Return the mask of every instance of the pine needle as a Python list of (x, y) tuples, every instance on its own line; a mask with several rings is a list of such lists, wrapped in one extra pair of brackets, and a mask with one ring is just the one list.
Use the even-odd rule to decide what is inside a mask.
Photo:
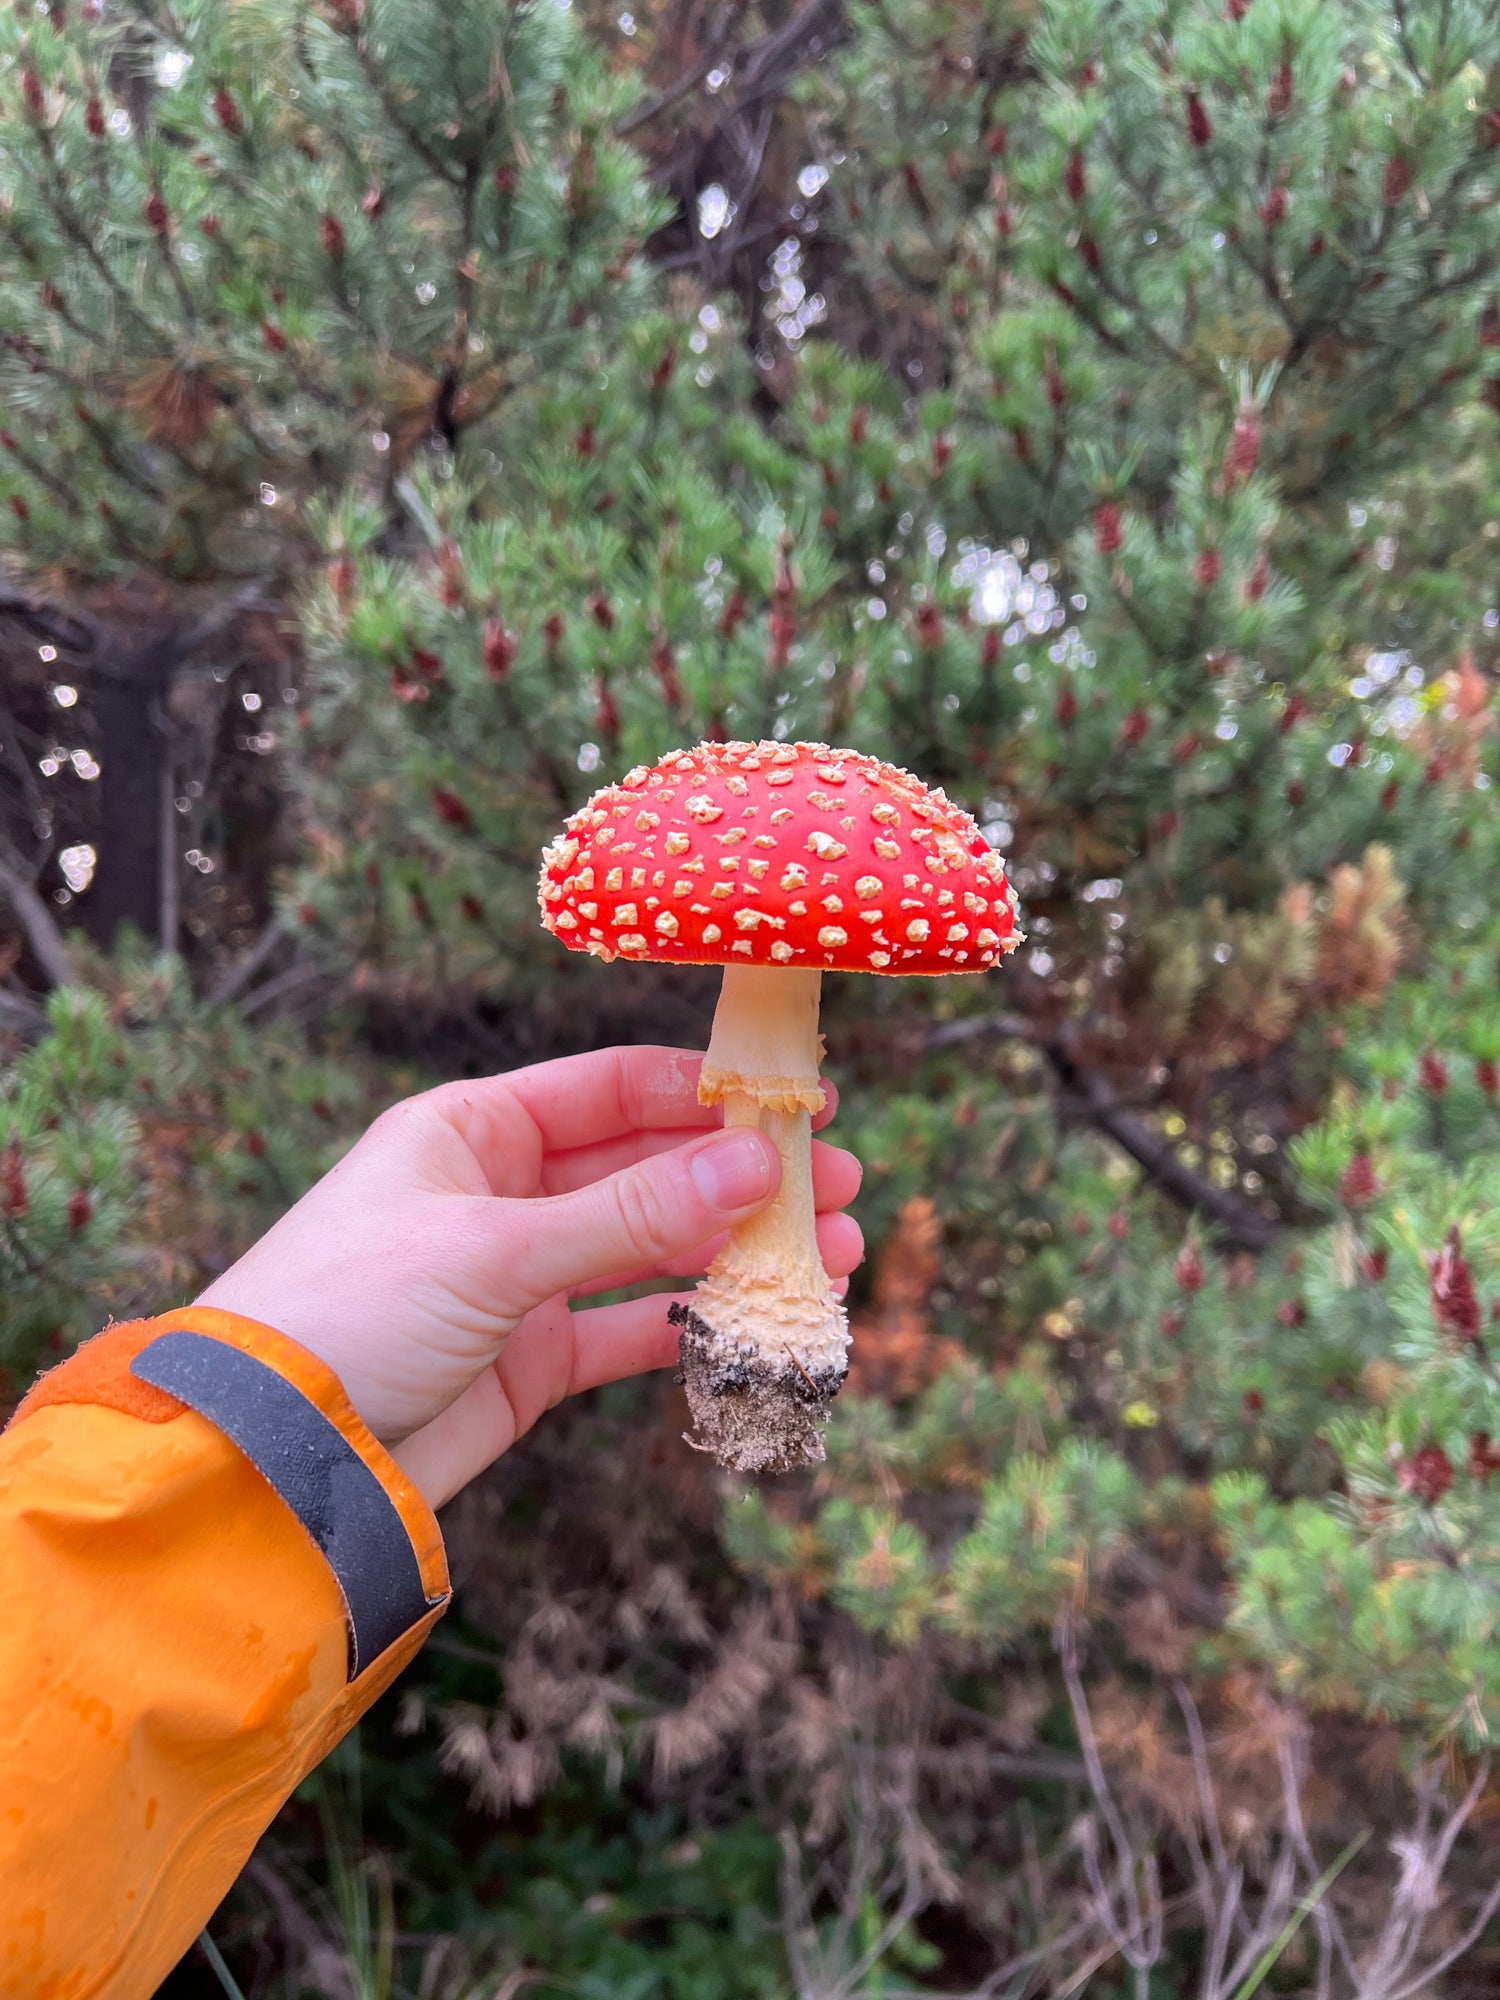
[(242, 1992), (213, 1940), (206, 1929), (199, 1935), (198, 1944), (229, 2000), (245, 2000)]
[(1251, 2000), (1300, 1927), (1354, 1856), (1370, 1837), (1370, 1830), (1366, 1829), (1352, 1840), (1329, 1866), (1303, 1898), (1278, 1935), (1235, 1994), (1234, 2000)]

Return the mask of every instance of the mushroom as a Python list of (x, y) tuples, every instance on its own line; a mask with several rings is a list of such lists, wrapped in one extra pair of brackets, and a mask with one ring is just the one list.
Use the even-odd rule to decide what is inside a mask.
[(765, 1211), (734, 1229), (689, 1306), (671, 1307), (698, 1445), (735, 1470), (777, 1470), (821, 1459), (828, 1408), (847, 1371), (847, 1317), (822, 1266), (815, 1237), (810, 1121), (821, 1105), (820, 985), (824, 970), (928, 975), (987, 970), (1019, 942), (1014, 894), (1000, 862), (968, 814), (906, 772), (867, 755), (815, 743), (712, 743), (674, 752), (594, 795), (544, 854), (539, 893), (543, 924), (568, 946), (600, 957), (723, 965), (723, 983), (699, 1086), (701, 1102), (722, 1104), (726, 1124), (757, 1125), (777, 1146), (783, 1164), (779, 1193)]

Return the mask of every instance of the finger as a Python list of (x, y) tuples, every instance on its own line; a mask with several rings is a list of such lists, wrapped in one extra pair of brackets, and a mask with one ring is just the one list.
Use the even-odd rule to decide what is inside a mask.
[(493, 1281), (514, 1306), (526, 1310), (554, 1294), (577, 1289), (616, 1270), (650, 1268), (682, 1255), (763, 1207), (780, 1185), (780, 1158), (774, 1146), (758, 1131), (743, 1127), (711, 1133), (690, 1144), (642, 1161), (585, 1188), (516, 1205), (494, 1203), (491, 1216), (478, 1204), (472, 1226), (497, 1249)]
[[(617, 1272), (573, 1289), (574, 1298), (588, 1297), (604, 1291), (660, 1278), (700, 1278), (727, 1243), (727, 1233), (722, 1233), (680, 1258), (667, 1260), (649, 1268)], [(817, 1217), (818, 1250), (825, 1269), (831, 1277), (844, 1277), (857, 1268), (864, 1255), (863, 1233), (855, 1219), (838, 1211)]]
[[(569, 1192), (694, 1139), (699, 1134), (686, 1130), (656, 1132), (635, 1132), (552, 1156), (542, 1166), (542, 1191), (548, 1194)], [(856, 1196), (862, 1181), (863, 1167), (853, 1154), (822, 1141), (812, 1142), (812, 1170), (815, 1206), (820, 1210), (847, 1206)]]
[(698, 1104), (697, 1085), (703, 1058), (701, 1053), (656, 1045), (608, 1049), (541, 1064), (513, 1073), (503, 1081), (534, 1120), (548, 1152), (561, 1151), (641, 1129), (706, 1128), (718, 1122), (718, 1109)]
[(553, 1155), (544, 1161), (541, 1176), (543, 1194), (567, 1193), (688, 1142), (700, 1135), (697, 1129), (682, 1128), (657, 1131), (636, 1131)]

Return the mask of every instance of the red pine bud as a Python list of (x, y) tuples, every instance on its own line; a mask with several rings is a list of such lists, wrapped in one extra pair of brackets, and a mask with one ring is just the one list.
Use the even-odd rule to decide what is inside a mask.
[(601, 683), (596, 709), (596, 728), (601, 738), (612, 747), (618, 741), (620, 726), (620, 714), (617, 702), (608, 686)]
[(199, 226), (203, 234), (212, 240), (217, 240), (222, 231), (222, 223), (216, 214), (210, 212), (204, 215), (201, 220)]
[(64, 302), (62, 291), (49, 279), (43, 283), (39, 294), (42, 304), (50, 310), (63, 310)]
[(416, 887), (411, 887), (408, 892), (409, 904), (415, 920), (429, 930), (435, 927), (431, 907), (422, 891)]
[(342, 227), (337, 218), (329, 214), (324, 214), (319, 223), (319, 239), (322, 249), (331, 259), (341, 259), (345, 253), (345, 235)]
[(1268, 114), (1273, 117), (1283, 117), (1290, 108), (1294, 91), (1294, 73), (1290, 64), (1284, 62), (1278, 67), (1268, 90), (1266, 104)]
[(268, 352), (274, 355), (281, 355), (287, 351), (288, 341), (281, 329), (272, 322), (262, 322), (260, 331), (263, 344)]
[(944, 473), (952, 458), (952, 447), (945, 434), (939, 432), (934, 439), (932, 450), (932, 471), (934, 476), (939, 477)]
[(0, 1207), (6, 1215), (15, 1218), (25, 1217), (29, 1207), (29, 1193), (19, 1141), (13, 1137), (0, 1160)]
[(243, 1143), (245, 1151), (254, 1158), (264, 1157), (266, 1150), (266, 1142), (264, 1137), (259, 1131), (253, 1130), (244, 1135)]
[(917, 608), (914, 620), (915, 633), (920, 643), (926, 646), (933, 647), (941, 643), (944, 631), (943, 621), (937, 608), (928, 602)]
[(1202, 588), (1207, 589), (1212, 587), (1219, 579), (1222, 567), (1219, 552), (1211, 547), (1200, 551), (1195, 561), (1193, 573), (1195, 582)]
[(581, 458), (588, 458), (594, 456), (595, 446), (595, 433), (592, 424), (585, 424), (576, 432), (573, 443), (575, 454)]
[(1354, 1154), (1342, 1175), (1339, 1186), (1339, 1197), (1347, 1207), (1359, 1207), (1374, 1201), (1381, 1190), (1369, 1154), (1362, 1151)]
[(1086, 235), (1081, 238), (1078, 246), (1080, 254), (1088, 270), (1092, 273), (1098, 273), (1102, 266), (1102, 258), (1096, 242), (1091, 236)]
[(379, 184), (372, 182), (367, 188), (360, 201), (361, 212), (368, 218), (373, 220), (384, 214), (386, 207), (386, 202), (383, 190)]
[(672, 350), (668, 350), (660, 357), (652, 371), (651, 380), (652, 391), (659, 394), (664, 391), (674, 375), (677, 364), (677, 356)]
[(1248, 10), (1250, 0), (1227, 0), (1226, 9), (1226, 18), (1233, 23), (1238, 23), (1243, 19)]
[(1098, 66), (1093, 58), (1089, 58), (1081, 65), (1077, 75), (1077, 85), (1080, 90), (1090, 89), (1097, 84), (1099, 76)]
[(1250, 1389), (1245, 1392), (1242, 1398), (1242, 1407), (1246, 1417), (1258, 1417), (1264, 1412), (1264, 1398), (1263, 1393), (1255, 1389)]
[(1459, 1233), (1456, 1226), (1450, 1233), (1442, 1249), (1431, 1265), (1431, 1299), (1434, 1315), (1439, 1325), (1467, 1342), (1477, 1339), (1481, 1321), (1480, 1308), (1473, 1282), (1471, 1267), (1462, 1254)]
[(165, 233), (169, 226), (170, 218), (166, 204), (158, 191), (153, 190), (142, 205), (142, 215), (147, 224), (158, 234)]
[(67, 1218), (70, 1229), (76, 1232), (87, 1226), (93, 1215), (93, 1206), (89, 1193), (81, 1187), (74, 1190), (69, 1199), (67, 1207)]
[(608, 600), (602, 592), (595, 592), (589, 601), (589, 611), (596, 624), (605, 632), (614, 629), (615, 616)]
[(39, 78), (34, 69), (28, 67), (23, 70), (21, 80), (23, 101), (28, 114), (37, 119), (41, 118), (45, 109), (45, 95)]
[(352, 596), (355, 579), (354, 563), (347, 552), (342, 552), (329, 564), (328, 571), (329, 583), (340, 606), (346, 608)]
[(1282, 733), (1287, 733), (1304, 717), (1311, 712), (1309, 704), (1298, 694), (1293, 693), (1288, 699), (1279, 720), (1279, 728)]
[(1055, 707), (1055, 717), (1059, 726), (1066, 729), (1071, 727), (1076, 719), (1078, 708), (1076, 696), (1071, 687), (1064, 687), (1057, 699)]
[(1380, 1282), (1385, 1278), (1388, 1268), (1388, 1253), (1383, 1247), (1363, 1255), (1360, 1260), (1360, 1274), (1367, 1282)]
[(1500, 1075), (1495, 1062), (1489, 1059), (1478, 1059), (1475, 1064), (1475, 1080), (1478, 1086), (1485, 1095), (1493, 1100), (1500, 1094)]
[(1008, 144), (1008, 129), (1002, 125), (990, 129), (985, 141), (986, 151), (991, 158), (1001, 158), (1005, 156)]
[(542, 631), (550, 646), (555, 647), (562, 639), (565, 629), (565, 624), (561, 614), (554, 612), (543, 622)]
[(1224, 465), (1226, 487), (1232, 488), (1250, 478), (1257, 468), (1261, 439), (1261, 430), (1258, 412), (1246, 407), (1236, 416)]
[(1259, 601), (1264, 595), (1269, 579), (1269, 565), (1267, 557), (1263, 551), (1259, 556), (1244, 586), (1244, 595), (1246, 600), (1252, 602)]
[(1481, 1431), (1471, 1436), (1467, 1458), (1467, 1468), (1471, 1476), (1482, 1481), (1500, 1468), (1500, 1450), (1493, 1445), (1489, 1433)]
[(1201, 1258), (1195, 1246), (1188, 1244), (1183, 1247), (1176, 1260), (1174, 1276), (1179, 1289), (1190, 1294), (1198, 1293), (1205, 1283), (1205, 1273)]
[(1122, 721), (1119, 733), (1121, 744), (1133, 745), (1142, 741), (1149, 731), (1150, 723), (1148, 711), (1142, 706), (1136, 706), (1129, 711)]
[(10, 496), (9, 504), (13, 515), (22, 522), (29, 520), (29, 507), (26, 501), (19, 495)]
[(516, 643), (498, 618), (491, 617), (484, 624), (481, 641), (481, 653), (483, 664), (490, 679), (497, 682), (505, 678), (512, 666), (516, 655)]
[(684, 698), (680, 680), (677, 673), (673, 648), (667, 640), (660, 638), (653, 645), (651, 663), (664, 699), (669, 707), (675, 711), (682, 707)]
[(212, 103), (214, 114), (221, 128), (231, 137), (240, 137), (243, 132), (243, 121), (234, 97), (227, 89), (221, 88), (213, 94)]
[(868, 422), (868, 412), (863, 408), (857, 408), (852, 415), (848, 431), (850, 445), (861, 445), (867, 436)]
[(462, 830), (467, 830), (472, 824), (467, 806), (457, 794), (444, 787), (435, 787), (431, 792), (430, 801), (434, 811), (444, 823)]
[(1105, 501), (1097, 507), (1094, 518), (1094, 533), (1096, 548), (1100, 554), (1110, 555), (1119, 551), (1123, 542), (1120, 508), (1112, 501)]
[(1391, 780), (1382, 789), (1379, 801), (1381, 811), (1388, 812), (1393, 810), (1399, 799), (1400, 789), (1399, 781)]
[(1431, 1506), (1438, 1504), (1453, 1484), (1454, 1474), (1452, 1464), (1441, 1447), (1434, 1443), (1422, 1447), (1411, 1458), (1403, 1460), (1398, 1469), (1399, 1484), (1422, 1503)]
[(403, 665), (399, 663), (392, 668), (391, 685), (394, 696), (405, 704), (428, 700), (431, 693), (430, 687)]
[(1447, 1067), (1442, 1057), (1434, 1052), (1428, 1051), (1422, 1054), (1418, 1066), (1418, 1079), (1420, 1087), (1432, 1095), (1439, 1096), (1446, 1092), (1449, 1081)]
[(1001, 655), (1001, 636), (993, 627), (986, 631), (981, 650), (981, 665), (986, 669), (993, 669), (999, 662)]
[(743, 592), (736, 586), (730, 593), (719, 621), (718, 629), (721, 636), (725, 638), (731, 637), (746, 616), (746, 602)]
[(1206, 110), (1196, 89), (1190, 87), (1187, 100), (1187, 129), (1190, 142), (1196, 149), (1206, 147), (1212, 140), (1213, 130)]
[(102, 104), (98, 96), (92, 96), (88, 99), (85, 109), (85, 126), (90, 136), (96, 139), (102, 139), (106, 136), (107, 126)]
[(472, 895), (466, 894), (460, 898), (460, 910), (468, 921), (478, 924), (484, 922), (485, 912), (482, 903)]
[(1181, 1334), (1184, 1324), (1183, 1315), (1173, 1312), (1166, 1312), (1159, 1316), (1159, 1329), (1166, 1338), (1176, 1338)]
[(1045, 389), (1050, 406), (1055, 409), (1060, 409), (1065, 406), (1067, 399), (1067, 391), (1061, 375), (1055, 365), (1049, 364), (1045, 372)]
[(1401, 201), (1409, 190), (1411, 179), (1409, 164), (1403, 155), (1396, 154), (1388, 162), (1384, 174), (1382, 192), (1386, 205), (1392, 206)]
[(783, 605), (776, 605), (769, 614), (768, 629), (770, 642), (768, 662), (772, 670), (778, 670), (787, 664), (791, 648), (797, 633), (797, 625), (795, 615)]
[(1012, 219), (1008, 204), (1002, 203), (996, 206), (995, 215), (995, 222), (997, 234), (1002, 239), (1008, 238), (1012, 228)]
[(1277, 184), (1270, 189), (1260, 207), (1260, 216), (1267, 233), (1273, 233), (1278, 229), (1285, 217), (1287, 208), (1287, 192), (1284, 186)]
[(1069, 155), (1064, 174), (1064, 190), (1070, 200), (1078, 202), (1083, 201), (1087, 188), (1087, 180), (1085, 160), (1081, 151), (1075, 150)]
[(411, 663), (414, 670), (426, 682), (433, 685), (440, 683), (443, 678), (442, 662), (436, 654), (423, 649), (413, 649)]

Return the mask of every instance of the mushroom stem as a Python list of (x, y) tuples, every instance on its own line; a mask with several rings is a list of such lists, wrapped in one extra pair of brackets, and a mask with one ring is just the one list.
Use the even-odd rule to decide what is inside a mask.
[(678, 1312), (689, 1398), (704, 1441), (723, 1461), (746, 1470), (768, 1469), (822, 1457), (821, 1425), (847, 1368), (847, 1322), (818, 1254), (811, 1168), (811, 1114), (823, 1103), (818, 1071), (823, 1046), (818, 1028), (821, 971), (728, 965), (698, 1092), (706, 1103), (723, 1102), (726, 1125), (757, 1126), (776, 1144), (782, 1160), (781, 1188), (771, 1205), (734, 1229), (688, 1309)]

